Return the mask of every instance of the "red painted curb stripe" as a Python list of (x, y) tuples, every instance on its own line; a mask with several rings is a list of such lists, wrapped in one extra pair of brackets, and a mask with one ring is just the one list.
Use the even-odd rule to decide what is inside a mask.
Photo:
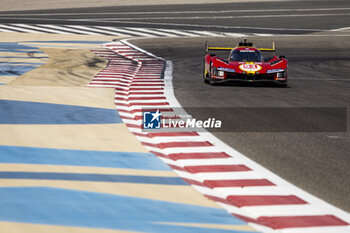
[(167, 98), (163, 97), (159, 96), (160, 97), (130, 97), (126, 98), (116, 97), (113, 99), (118, 100), (126, 100), (124, 101), (129, 100), (164, 100)]
[[(125, 106), (129, 107), (134, 106), (156, 106), (154, 105), (158, 106), (162, 106), (169, 105), (169, 103), (168, 102), (164, 102), (152, 103), (153, 102), (147, 103), (147, 102), (145, 103), (116, 103), (120, 106)], [(147, 111), (146, 109), (145, 111)]]
[(127, 122), (126, 126), (130, 128), (133, 128), (142, 129), (142, 126), (140, 125), (132, 124), (128, 124)]
[(203, 186), (205, 187), (206, 186), (202, 183), (201, 182), (186, 178), (182, 178), (183, 180), (192, 185)]
[[(128, 90), (138, 90), (147, 91), (147, 90), (151, 91), (155, 91), (159, 90), (163, 91), (164, 88), (131, 88)], [(121, 90), (123, 90), (122, 88)]]
[[(123, 112), (131, 114), (144, 112), (145, 111), (157, 111), (158, 109), (138, 109), (130, 110), (118, 109), (119, 112)], [(174, 110), (172, 109), (159, 109), (160, 111), (165, 112), (163, 111), (171, 112)]]
[(259, 217), (257, 221), (261, 224), (268, 226), (274, 229), (296, 228), (297, 227), (310, 227), (333, 226), (345, 226), (349, 225), (349, 224), (333, 215), (316, 215), (312, 216), (295, 216), (273, 217)]
[(164, 83), (164, 81), (160, 79), (158, 80), (150, 80), (145, 79), (141, 80), (133, 80), (134, 83), (147, 82), (153, 82), (160, 83), (158, 82)]
[(204, 153), (177, 153), (169, 154), (167, 155), (162, 153), (156, 152), (151, 152), (160, 157), (162, 157), (170, 159), (176, 161), (176, 160), (187, 159), (207, 159), (226, 158), (233, 158), (227, 154), (223, 152)]
[(122, 95), (126, 96), (133, 95), (161, 95), (165, 93), (161, 92), (130, 92), (128, 93), (117, 93), (117, 95)]
[(159, 157), (165, 158), (169, 159), (169, 156), (165, 154), (157, 152), (150, 150), (149, 152)]
[(274, 186), (275, 184), (266, 179), (243, 179), (239, 180), (207, 180), (203, 182), (203, 183), (209, 187), (213, 188), (228, 187), (239, 187), (258, 186)]
[[(139, 120), (143, 119), (143, 116), (128, 117), (120, 116), (123, 118), (133, 120)], [(162, 119), (180, 119), (177, 117), (162, 117)], [(145, 134), (141, 134), (137, 136), (145, 136), (149, 137), (149, 136)]]
[(246, 222), (249, 222), (261, 225), (265, 225), (264, 224), (260, 222), (256, 219), (241, 215), (237, 214), (231, 214), (234, 216)]
[[(98, 80), (94, 81), (94, 80), (89, 84), (100, 85), (116, 85), (121, 86), (128, 87), (131, 85), (126, 85), (119, 83), (121, 82), (117, 83), (114, 83), (102, 82)], [(111, 80), (108, 81), (111, 82)]]
[(214, 152), (210, 153), (179, 153), (169, 154), (169, 157), (174, 160), (187, 159), (209, 159), (224, 158), (228, 158), (232, 157), (230, 156), (224, 152)]
[(251, 171), (251, 169), (244, 165), (207, 165), (205, 166), (185, 166), (185, 170), (191, 173), (214, 172), (228, 172), (247, 171)]
[(302, 204), (306, 204), (308, 203), (294, 195), (287, 195), (283, 196), (279, 195), (247, 195), (245, 196), (233, 195), (227, 197), (226, 200), (230, 203), (238, 207), (249, 206), (253, 206), (274, 205), (289, 205)]
[(174, 170), (185, 171), (183, 167), (178, 166), (170, 164), (167, 165), (172, 168)]
[(164, 84), (159, 84), (155, 83), (151, 84), (145, 84), (131, 83), (131, 86), (164, 86)]
[(205, 194), (204, 196), (213, 201), (222, 203), (230, 205), (233, 205), (225, 199), (218, 197)]
[(142, 144), (147, 146), (151, 146), (160, 148), (162, 149), (166, 148), (183, 147), (200, 147), (213, 146), (210, 142), (206, 141), (201, 141), (203, 142), (175, 142), (161, 143), (155, 144), (143, 142)]
[(171, 136), (196, 136), (200, 135), (196, 132), (163, 132), (161, 133), (149, 133), (150, 138), (151, 137), (155, 137), (164, 136), (166, 137)]

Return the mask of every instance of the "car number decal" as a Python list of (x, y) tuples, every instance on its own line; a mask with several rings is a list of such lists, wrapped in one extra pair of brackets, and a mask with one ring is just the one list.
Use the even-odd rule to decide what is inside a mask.
[(262, 69), (262, 66), (255, 64), (243, 64), (239, 66), (240, 69), (244, 71), (251, 72), (256, 72)]

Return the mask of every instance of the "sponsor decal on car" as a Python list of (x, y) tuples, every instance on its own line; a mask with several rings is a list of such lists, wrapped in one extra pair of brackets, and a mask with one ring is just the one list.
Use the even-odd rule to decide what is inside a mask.
[(256, 72), (261, 70), (262, 68), (262, 66), (255, 64), (243, 64), (239, 66), (240, 69), (247, 72)]
[(216, 68), (220, 71), (233, 72), (237, 72), (233, 69), (220, 67)]
[(250, 48), (246, 48), (246, 50), (240, 50), (240, 52), (253, 52), (253, 53), (257, 51), (253, 50), (248, 49)]
[(266, 73), (273, 73), (282, 72), (285, 70), (283, 69), (273, 69), (271, 70), (267, 70)]

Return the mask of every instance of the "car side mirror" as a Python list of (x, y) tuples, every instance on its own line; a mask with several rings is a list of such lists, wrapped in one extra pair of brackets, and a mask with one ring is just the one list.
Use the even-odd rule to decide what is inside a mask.
[(279, 58), (285, 58), (285, 55), (279, 55)]
[(210, 57), (211, 55), (212, 57), (217, 55), (213, 53), (210, 53)]

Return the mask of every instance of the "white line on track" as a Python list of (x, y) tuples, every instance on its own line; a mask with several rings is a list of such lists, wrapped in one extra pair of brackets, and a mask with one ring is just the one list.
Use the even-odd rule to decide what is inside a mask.
[(69, 27), (74, 28), (80, 29), (86, 31), (84, 30), (96, 32), (102, 34), (114, 35), (118, 35), (118, 33), (116, 33), (109, 31), (99, 29), (85, 26), (75, 25), (69, 25)]
[(117, 30), (121, 32), (132, 34), (139, 36), (152, 37), (157, 37), (154, 35), (155, 36), (145, 33), (134, 30), (136, 28), (118, 28)]
[[(221, 36), (219, 35), (221, 34), (212, 32), (204, 31), (194, 31), (190, 30), (189, 32), (192, 32), (198, 34), (202, 36)], [(241, 35), (243, 35), (242, 33)]]
[(172, 29), (157, 29), (157, 31), (161, 31), (166, 32), (175, 33), (182, 36), (195, 36), (194, 34), (178, 30)]
[(0, 32), (15, 32), (12, 30), (10, 30), (6, 29), (2, 28), (1, 29), (2, 25), (0, 25)]
[(67, 27), (63, 25), (64, 26), (53, 25), (41, 24), (37, 24), (40, 26), (47, 27), (59, 30), (68, 31), (72, 32), (73, 34), (75, 33), (79, 33), (91, 35), (99, 35), (101, 34), (97, 33), (86, 31), (70, 28)]
[(17, 27), (13, 28), (15, 27), (1, 24), (0, 26), (4, 28), (9, 29), (9, 30), (14, 29), (18, 31), (24, 32), (35, 33), (41, 33), (43, 32), (39, 32), (34, 30), (28, 29)]
[(130, 33), (129, 33), (125, 30), (118, 28), (106, 26), (96, 26), (94, 27), (104, 29), (106, 30), (113, 31), (116, 35), (121, 36), (130, 36)]
[(164, 32), (156, 31), (150, 28), (151, 29), (137, 28), (132, 28), (128, 27), (127, 29), (137, 31), (148, 33), (152, 33), (156, 35), (162, 36), (173, 37), (177, 37), (177, 35)]
[(19, 24), (12, 24), (10, 25), (17, 26), (31, 29), (36, 30), (42, 31), (50, 33), (65, 34), (72, 34), (67, 32), (55, 30), (54, 29), (50, 29), (42, 27), (34, 26), (35, 25)]
[(341, 31), (350, 30), (350, 27), (345, 27), (341, 28), (333, 29), (330, 31)]

